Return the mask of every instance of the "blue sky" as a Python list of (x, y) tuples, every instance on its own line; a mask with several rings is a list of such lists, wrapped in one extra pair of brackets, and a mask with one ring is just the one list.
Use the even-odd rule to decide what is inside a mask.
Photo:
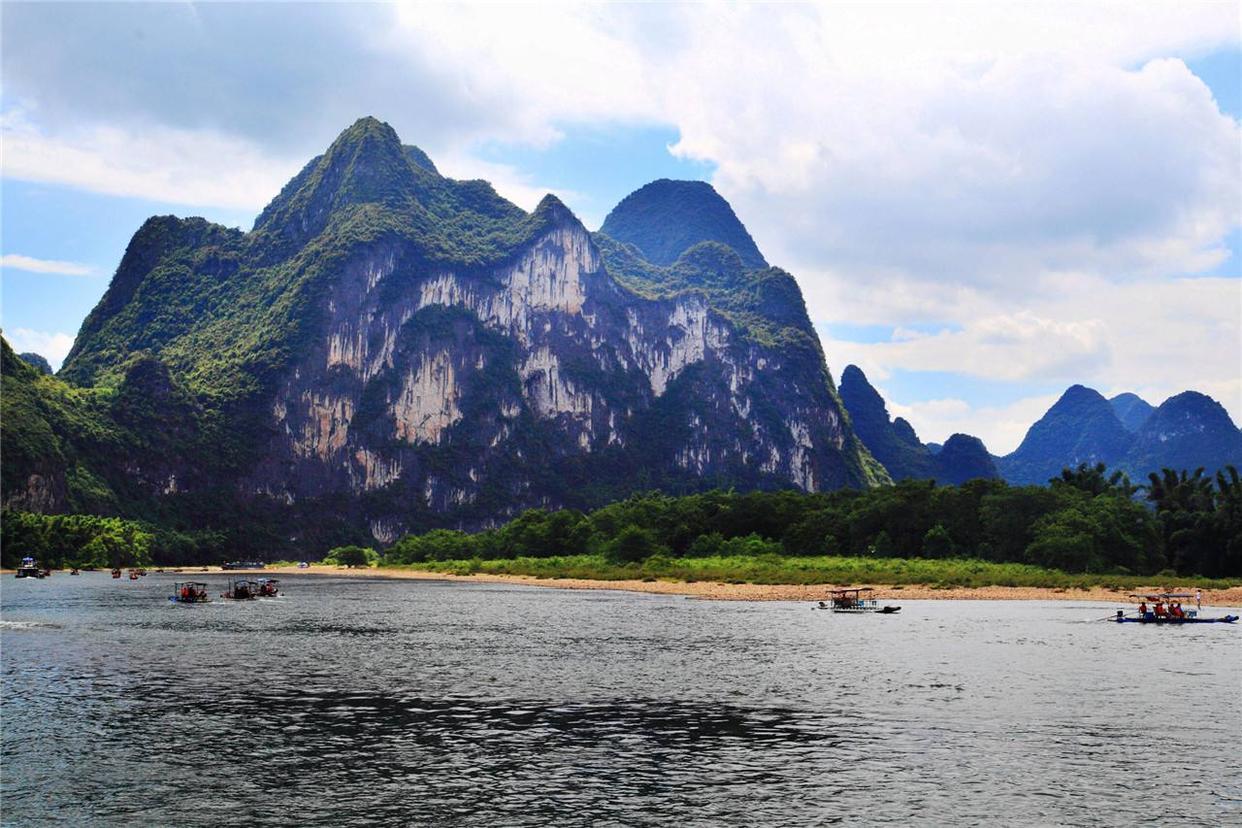
[(0, 105), (5, 150), (0, 188), (0, 321), (10, 341), (58, 360), (109, 280), (133, 231), (151, 214), (199, 215), (243, 229), (295, 171), (355, 118), (368, 113), (391, 122), (405, 141), (423, 146), (446, 175), (487, 178), (524, 208), (553, 190), (593, 229), (625, 194), (659, 177), (708, 179), (730, 201), (767, 257), (799, 279), (834, 375), (854, 361), (929, 441), (960, 430), (981, 435), (995, 452), (1011, 451), (1031, 421), (1069, 384), (1082, 381), (1108, 394), (1134, 389), (1154, 403), (1189, 386), (1211, 394), (1242, 418), (1242, 173), (1238, 172), (1242, 84), (1239, 11), (1227, 4), (1190, 4), (1120, 15), (1108, 4), (1078, 4), (1072, 20), (1061, 9), (972, 5), (645, 7), (621, 4), (578, 8), (327, 4), (308, 6), (248, 5), (7, 6), (0, 32), (5, 83)]

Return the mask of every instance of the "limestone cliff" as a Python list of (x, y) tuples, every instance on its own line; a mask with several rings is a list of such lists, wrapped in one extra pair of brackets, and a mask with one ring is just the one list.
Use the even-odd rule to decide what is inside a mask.
[[(77, 386), (118, 387), (127, 380), (126, 358), (141, 351), (190, 391), (195, 423), (185, 434), (227, 434), (207, 476), (171, 446), (166, 463), (187, 467), (112, 478), (110, 484), (192, 509), (198, 492), (278, 516), (288, 538), (333, 532), (330, 523), (358, 527), (383, 542), (405, 530), (437, 525), (482, 525), (534, 505), (587, 507), (646, 488), (686, 491), (718, 486), (825, 489), (868, 485), (886, 478), (851, 431), (793, 278), (759, 260), (754, 270), (719, 240), (684, 251), (668, 269), (587, 230), (551, 195), (530, 215), (500, 198), (486, 183), (444, 179), (421, 151), (403, 146), (387, 124), (363, 118), (287, 185), (246, 234), (194, 219), (154, 218), (135, 237), (107, 294), (88, 319), (60, 375)], [(642, 269), (642, 286), (612, 271), (625, 267)]]

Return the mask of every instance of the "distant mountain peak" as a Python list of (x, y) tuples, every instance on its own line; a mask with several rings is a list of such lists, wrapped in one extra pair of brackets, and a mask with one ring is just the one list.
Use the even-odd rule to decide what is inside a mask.
[(903, 420), (903, 426), (896, 426), (890, 419), (884, 399), (870, 383), (861, 369), (851, 363), (842, 372), (839, 393), (859, 437), (872, 454), (889, 472), (893, 479), (934, 477), (934, 465), (927, 450), (918, 440), (913, 428)]
[(878, 407), (887, 421), (888, 414), (885, 402), (880, 394), (870, 383), (864, 372), (856, 365), (851, 364), (846, 366), (841, 375), (840, 391), (843, 396), (848, 395), (854, 399), (855, 403), (863, 405), (874, 410)]
[(945, 484), (959, 484), (975, 478), (997, 478), (1001, 475), (982, 441), (970, 435), (954, 434), (941, 446), (926, 446), (921, 443), (913, 426), (901, 416), (890, 421), (885, 400), (870, 383), (861, 369), (851, 363), (842, 372), (839, 393), (851, 417), (856, 433), (874, 457), (882, 463), (894, 479), (932, 479)]
[(1093, 465), (1101, 462), (1112, 465), (1122, 459), (1133, 441), (1133, 436), (1122, 424), (1108, 401), (1098, 391), (1078, 384), (1069, 387), (1047, 412), (1030, 427), (1018, 448), (1001, 460), (1001, 468), (1008, 481), (1026, 484), (1044, 484), (1067, 466), (1072, 468), (1082, 463)]
[(1134, 393), (1127, 392), (1116, 395), (1108, 400), (1122, 424), (1131, 432), (1137, 432), (1156, 408)]
[(959, 485), (969, 480), (982, 478), (987, 479), (999, 478), (1000, 474), (994, 460), (980, 439), (971, 435), (956, 433), (951, 435), (933, 456), (938, 469), (938, 482)]
[(1148, 416), (1136, 433), (1133, 447), (1126, 461), (1126, 467), (1136, 475), (1143, 476), (1164, 467), (1179, 469), (1192, 469), (1202, 466), (1211, 472), (1227, 464), (1242, 465), (1242, 435), (1223, 406), (1208, 395), (1193, 391), (1185, 391), (1166, 400)]
[(767, 268), (767, 262), (729, 204), (707, 182), (660, 179), (644, 186), (625, 197), (608, 215), (600, 232), (620, 242), (634, 245), (649, 262), (664, 266), (672, 265), (684, 253), (701, 242), (717, 242), (731, 247), (748, 269)]
[(37, 370), (40, 374), (51, 375), (53, 372), (47, 359), (38, 353), (30, 352), (24, 352), (17, 355), (20, 359)]

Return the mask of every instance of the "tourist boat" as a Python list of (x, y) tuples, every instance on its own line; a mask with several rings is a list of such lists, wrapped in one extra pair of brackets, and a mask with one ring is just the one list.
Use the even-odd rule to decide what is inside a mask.
[(111, 577), (114, 579), (120, 579), (122, 576), (122, 570), (119, 568), (115, 568), (111, 570)]
[(45, 570), (38, 565), (32, 557), (24, 557), (17, 569), (15, 575), (16, 578), (35, 578), (40, 579), (46, 577)]
[[(1200, 618), (1201, 604), (1201, 592), (1194, 593), (1171, 593), (1133, 594), (1128, 597), (1140, 603), (1140, 607), (1134, 611), (1132, 615), (1127, 615), (1124, 610), (1118, 609), (1112, 620), (1118, 623), (1130, 623), (1168, 625), (1216, 623), (1234, 623), (1239, 620), (1239, 616), (1227, 614), (1222, 617)], [(1183, 615), (1156, 614), (1155, 605), (1170, 605), (1175, 601), (1180, 609), (1180, 599), (1195, 599), (1195, 609), (1185, 610)]]
[(234, 578), (229, 581), (227, 591), (221, 594), (222, 598), (230, 600), (251, 600), (259, 597), (259, 585), (257, 581), (240, 578)]
[(80, 572), (78, 568), (74, 567), (75, 568), (72, 568), (69, 574), (75, 576), (76, 576), (80, 575)]
[(128, 573), (129, 580), (138, 580), (140, 576), (138, 571), (134, 569), (130, 569)]
[(818, 609), (828, 609), (835, 613), (864, 613), (893, 614), (900, 611), (900, 606), (885, 605), (881, 607), (870, 595), (874, 590), (870, 588), (831, 589), (828, 602), (819, 601)]
[(210, 602), (207, 592), (207, 584), (203, 582), (174, 582), (174, 594), (169, 597), (170, 602), (187, 604), (194, 603), (206, 603)]
[(257, 580), (258, 588), (258, 597), (276, 597), (280, 595), (279, 582), (277, 579), (267, 578), (261, 578)]

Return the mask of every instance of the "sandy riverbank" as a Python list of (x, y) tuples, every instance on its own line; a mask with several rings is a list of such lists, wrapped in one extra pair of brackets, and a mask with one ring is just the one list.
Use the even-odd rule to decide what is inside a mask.
[[(825, 598), (830, 585), (783, 585), (631, 580), (594, 580), (567, 578), (536, 578), (528, 576), (486, 574), (460, 575), (405, 569), (348, 569), (331, 566), (313, 565), (307, 569), (292, 567), (269, 568), (263, 571), (275, 575), (322, 574), (410, 579), (512, 584), (567, 589), (620, 590), (686, 596), (710, 600), (816, 601)], [(991, 586), (987, 587), (938, 589), (922, 585), (889, 586), (860, 584), (844, 584), (839, 586), (874, 586), (876, 599), (891, 601), (903, 599), (1008, 600), (1071, 600), (1076, 601), (1125, 602), (1130, 592), (1094, 588), (1089, 590)], [(1218, 606), (1242, 606), (1242, 586), (1222, 590), (1203, 590), (1203, 603)], [(1193, 586), (1173, 585), (1175, 591), (1193, 591)], [(1150, 591), (1162, 591), (1165, 587), (1153, 586)]]
[[(886, 601), (935, 599), (946, 600), (1054, 600), (1126, 603), (1131, 591), (1094, 588), (1089, 590), (994, 586), (971, 588), (935, 588), (924, 585), (891, 586), (870, 584), (812, 585), (736, 584), (701, 581), (697, 582), (626, 580), (595, 580), (571, 578), (536, 578), (531, 576), (486, 574), (461, 575), (408, 569), (378, 568), (351, 569), (316, 564), (304, 569), (293, 566), (267, 568), (263, 570), (227, 570), (217, 567), (181, 569), (179, 574), (186, 576), (232, 574), (266, 575), (272, 577), (316, 575), (511, 584), (563, 589), (616, 590), (685, 596), (705, 600), (778, 601), (816, 601), (824, 599), (831, 586), (851, 587), (874, 586), (876, 599)], [(1231, 607), (1242, 606), (1242, 585), (1225, 589), (1201, 591), (1204, 605)], [(1165, 591), (1194, 592), (1194, 584), (1152, 585), (1139, 591)], [(67, 574), (67, 570), (53, 570), (56, 575)], [(15, 570), (0, 570), (1, 574), (12, 574)]]

